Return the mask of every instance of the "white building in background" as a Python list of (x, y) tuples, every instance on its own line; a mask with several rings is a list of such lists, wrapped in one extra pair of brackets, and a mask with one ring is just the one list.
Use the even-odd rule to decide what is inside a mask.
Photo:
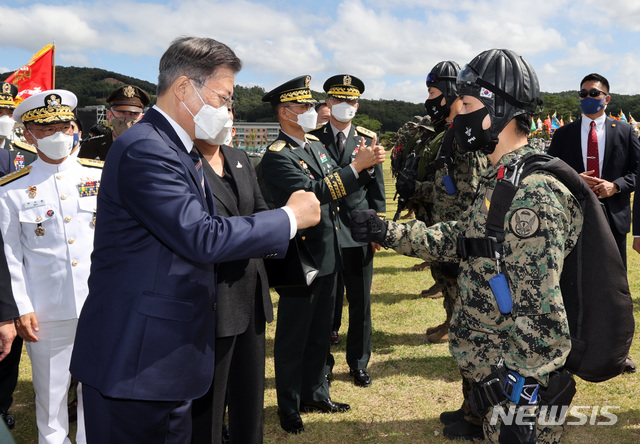
[(234, 125), (236, 130), (236, 134), (233, 140), (234, 147), (242, 149), (248, 152), (259, 152), (265, 149), (274, 141), (277, 139), (280, 127), (277, 122), (242, 122), (234, 121)]

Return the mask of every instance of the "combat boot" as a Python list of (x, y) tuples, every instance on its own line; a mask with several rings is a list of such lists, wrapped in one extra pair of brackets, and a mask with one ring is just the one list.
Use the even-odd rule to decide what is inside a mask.
[(483, 427), (480, 425), (476, 425), (468, 421), (463, 418), (463, 419), (445, 426), (443, 430), (443, 433), (446, 438), (453, 440), (466, 440), (470, 441), (476, 439), (484, 439)]
[(433, 343), (444, 343), (449, 341), (448, 329), (448, 325), (447, 324), (447, 328), (444, 328), (437, 331), (436, 332), (429, 335), (427, 337), (428, 342)]
[(446, 320), (445, 322), (435, 327), (431, 327), (427, 328), (426, 333), (427, 337), (428, 336), (444, 328), (448, 328), (448, 323)]
[(439, 283), (435, 283), (428, 289), (421, 292), (422, 297), (433, 298), (438, 298), (443, 297), (442, 290), (442, 285)]
[(464, 419), (465, 413), (462, 407), (457, 410), (453, 411), (446, 411), (441, 413), (439, 417), (441, 424), (448, 425), (459, 421)]

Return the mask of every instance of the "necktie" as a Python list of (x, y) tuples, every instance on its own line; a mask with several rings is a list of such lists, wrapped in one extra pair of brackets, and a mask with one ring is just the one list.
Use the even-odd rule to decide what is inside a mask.
[(345, 134), (341, 131), (339, 131), (337, 137), (337, 143), (338, 153), (341, 158), (343, 154), (345, 149), (346, 142), (346, 138)]
[(595, 127), (595, 121), (591, 121), (590, 126), (590, 130), (588, 135), (587, 152), (587, 171), (594, 170), (594, 177), (599, 177), (599, 159), (598, 144), (597, 135)]
[(195, 167), (202, 189), (204, 189), (204, 174), (202, 166), (202, 161), (199, 152), (195, 146), (193, 146), (191, 151), (189, 155), (194, 163)]
[(307, 142), (303, 145), (304, 149), (307, 153), (309, 156), (313, 157), (310, 144)]

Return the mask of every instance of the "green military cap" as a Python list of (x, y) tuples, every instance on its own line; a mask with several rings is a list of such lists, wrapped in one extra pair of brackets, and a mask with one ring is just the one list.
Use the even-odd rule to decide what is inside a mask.
[(0, 98), (0, 108), (15, 109), (16, 106), (14, 100), (18, 92), (18, 87), (10, 83), (3, 82), (1, 83)]
[(326, 80), (323, 86), (324, 91), (328, 93), (329, 96), (341, 99), (354, 100), (359, 98), (365, 89), (364, 83), (358, 78), (354, 76), (346, 74), (342, 74), (333, 76)]
[(284, 83), (266, 94), (262, 98), (262, 102), (270, 102), (274, 105), (280, 103), (287, 103), (291, 102), (298, 103), (315, 103), (316, 101), (312, 97), (309, 85), (311, 80), (311, 76), (301, 76)]
[(110, 93), (106, 100), (110, 107), (120, 111), (141, 112), (143, 111), (145, 107), (149, 105), (150, 101), (149, 95), (139, 87), (131, 85), (123, 85)]
[(65, 90), (57, 89), (42, 92), (31, 96), (22, 101), (16, 108), (13, 114), (14, 120), (19, 123), (31, 123), (43, 125), (71, 121), (75, 119), (73, 112), (77, 104), (77, 97), (72, 92)]

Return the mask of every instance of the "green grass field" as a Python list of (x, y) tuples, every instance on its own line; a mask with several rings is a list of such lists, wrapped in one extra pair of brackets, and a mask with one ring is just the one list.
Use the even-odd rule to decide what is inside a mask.
[[(421, 261), (397, 255), (391, 251), (383, 251), (376, 254), (372, 298), (373, 334), (373, 354), (368, 368), (374, 382), (369, 388), (359, 388), (352, 384), (345, 361), (345, 341), (332, 349), (336, 358), (331, 395), (334, 400), (350, 403), (353, 410), (344, 414), (329, 415), (316, 413), (303, 415), (306, 431), (299, 435), (289, 435), (281, 429), (278, 422), (273, 367), (273, 340), (275, 332), (275, 322), (267, 326), (267, 359), (264, 434), (264, 443), (437, 443), (448, 442), (443, 436), (438, 417), (443, 410), (456, 410), (461, 405), (460, 377), (456, 364), (449, 354), (447, 344), (428, 344), (425, 338), (425, 328), (441, 323), (445, 317), (441, 299), (423, 299), (418, 294), (432, 284), (430, 273), (413, 271), (413, 265)], [(578, 391), (572, 405), (591, 406), (620, 406), (618, 410), (610, 409), (619, 418), (614, 426), (569, 426), (564, 436), (564, 443), (640, 443), (640, 407), (637, 400), (640, 392), (640, 374), (625, 374), (606, 382), (595, 384), (578, 380)], [(31, 373), (28, 357), (24, 352), (21, 368), (21, 374), (11, 411), (17, 418), (17, 428), (12, 432), (17, 443), (37, 443)], [(640, 256), (632, 250), (629, 243), (629, 275), (638, 332), (638, 298), (640, 294)], [(388, 217), (392, 217), (396, 207), (393, 197), (393, 182), (387, 179)], [(640, 365), (640, 348), (637, 335), (630, 354)], [(346, 334), (348, 309), (344, 307), (341, 334)], [(274, 291), (274, 303), (277, 309), (278, 298)], [(388, 161), (385, 172), (389, 176)]]

